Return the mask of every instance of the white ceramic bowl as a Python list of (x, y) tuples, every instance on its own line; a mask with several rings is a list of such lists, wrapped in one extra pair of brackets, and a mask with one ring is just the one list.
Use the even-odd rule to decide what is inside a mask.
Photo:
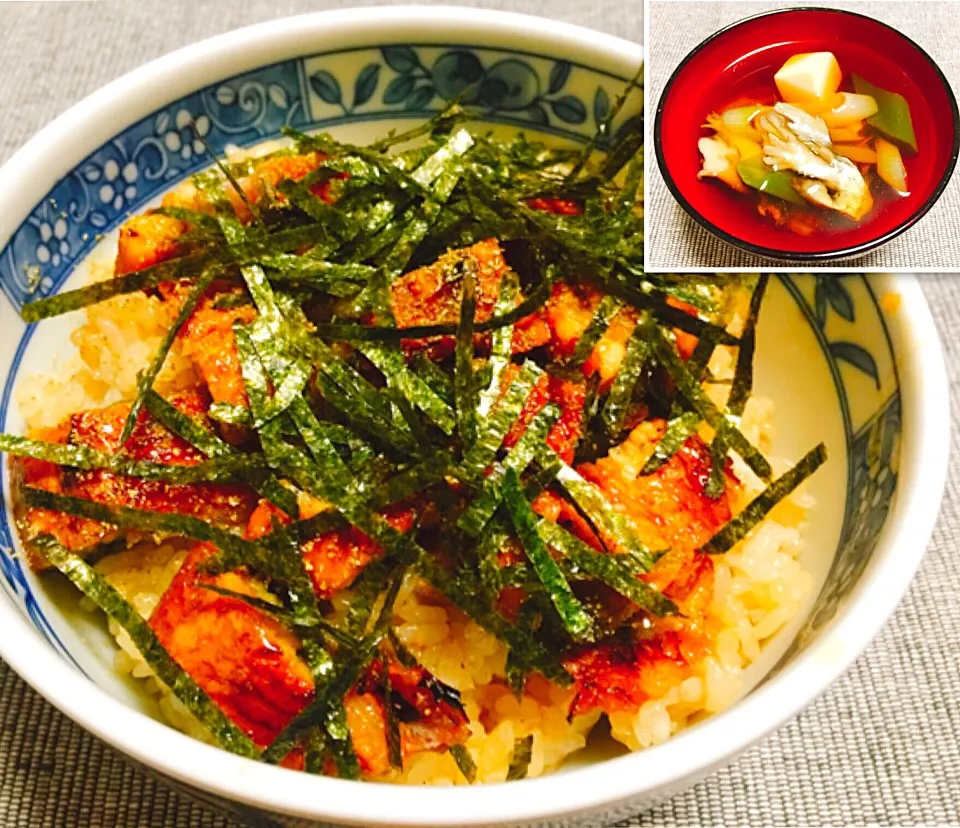
[[(313, 777), (249, 761), (194, 741), (151, 717), (149, 707), (110, 670), (112, 648), (101, 627), (72, 613), (45, 579), (38, 580), (15, 558), (0, 551), (0, 656), (60, 710), (123, 753), (207, 802), (250, 822), (383, 826), (567, 825), (626, 816), (692, 783), (777, 727), (823, 691), (860, 653), (893, 610), (918, 565), (938, 511), (948, 459), (948, 401), (942, 356), (929, 310), (913, 277), (782, 277), (772, 287), (760, 324), (756, 387), (777, 403), (779, 428), (773, 452), (794, 457), (825, 438), (832, 458), (809, 486), (818, 499), (804, 561), (818, 586), (801, 616), (776, 638), (750, 673), (751, 689), (735, 706), (655, 748), (615, 759), (587, 754), (552, 776), (491, 787), (443, 789), (397, 787)], [(134, 72), (89, 97), (40, 133), (0, 171), (0, 380), (0, 428), (16, 431), (23, 425), (10, 394), (17, 376), (50, 369), (51, 354), (64, 352), (70, 321), (54, 320), (27, 331), (16, 311), (30, 293), (25, 268), (41, 266), (43, 294), (59, 291), (91, 251), (100, 232), (109, 248), (115, 226), (204, 162), (184, 124), (195, 118), (213, 147), (253, 143), (275, 136), (283, 122), (328, 128), (359, 141), (426, 116), (478, 79), (490, 122), (501, 129), (538, 129), (565, 141), (584, 141), (643, 56), (639, 46), (575, 27), (515, 15), (450, 8), (391, 8), (312, 15), (255, 26), (184, 49)], [(0, 518), (0, 546), (15, 546), (9, 515)]]

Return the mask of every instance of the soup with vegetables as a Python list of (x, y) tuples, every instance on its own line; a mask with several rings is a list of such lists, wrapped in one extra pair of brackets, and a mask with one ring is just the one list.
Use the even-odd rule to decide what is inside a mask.
[(841, 232), (875, 218), (889, 201), (909, 196), (908, 158), (922, 151), (917, 142), (909, 106), (901, 95), (881, 88), (855, 73), (846, 72), (832, 52), (799, 53), (787, 59), (772, 77), (775, 93), (769, 91), (769, 79), (754, 78), (765, 90), (741, 90), (740, 97), (706, 116), (705, 127), (710, 133), (697, 141), (703, 161), (698, 177), (702, 180), (714, 179), (755, 202), (758, 213), (766, 220), (791, 233), (803, 236)]

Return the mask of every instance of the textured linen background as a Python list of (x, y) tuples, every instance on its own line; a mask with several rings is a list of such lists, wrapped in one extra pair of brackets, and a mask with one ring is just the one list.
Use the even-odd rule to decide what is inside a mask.
[[(649, 29), (647, 85), (651, 135), (653, 115), (667, 80), (686, 55), (707, 37), (722, 28), (751, 15), (778, 8), (812, 5), (851, 10), (876, 17), (916, 41), (940, 65), (956, 94), (960, 94), (960, 51), (957, 47), (956, 33), (960, 28), (960, 2), (919, 0), (895, 2), (822, 2), (818, 0), (788, 0), (781, 2), (670, 2), (651, 0), (648, 5)], [(646, 234), (648, 268), (678, 271), (694, 268), (767, 268), (771, 262), (728, 245), (699, 226), (685, 213), (665, 185), (651, 147), (647, 166), (648, 188)], [(919, 223), (889, 244), (849, 265), (854, 268), (893, 269), (933, 268), (947, 270), (960, 270), (960, 235), (955, 231), (960, 223), (960, 176), (954, 176), (938, 202)], [(835, 267), (839, 265), (810, 263), (809, 267)]]
[[(960, 824), (960, 554), (960, 463), (953, 461), (946, 507), (924, 565), (904, 604), (867, 653), (820, 701), (740, 760), (662, 806), (617, 826), (663, 825)], [(152, 0), (138, 3), (0, 4), (0, 161), (4, 160), (33, 133), (75, 101), (122, 73), (173, 48), (254, 21), (348, 3), (263, 0), (214, 4), (200, 0)], [(232, 824), (174, 793), (129, 764), (54, 710), (0, 661), (0, 826), (18, 828), (160, 828), (227, 828)], [(554, 16), (636, 40), (641, 38), (640, 8), (629, 0), (503, 0), (482, 5)], [(960, 393), (960, 342), (948, 334), (960, 326), (960, 285), (951, 276), (922, 277), (945, 337), (954, 393)]]

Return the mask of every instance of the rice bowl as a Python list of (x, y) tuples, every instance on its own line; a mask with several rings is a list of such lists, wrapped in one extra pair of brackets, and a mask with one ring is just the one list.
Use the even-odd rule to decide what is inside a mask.
[[(744, 742), (743, 735), (735, 729), (749, 720), (749, 711), (758, 711), (765, 708), (766, 700), (779, 697), (783, 703), (776, 706), (778, 717), (785, 715), (800, 703), (801, 695), (804, 699), (809, 692), (810, 682), (805, 682), (804, 692), (800, 694), (800, 688), (786, 680), (795, 672), (792, 667), (788, 671), (782, 672), (761, 690), (756, 692), (729, 714), (716, 718), (685, 735), (671, 744), (658, 747), (649, 754), (652, 761), (655, 754), (664, 773), (658, 771), (644, 759), (643, 763), (644, 771), (642, 776), (650, 785), (659, 786), (666, 778), (664, 774), (671, 775), (677, 772), (678, 766), (672, 762), (678, 757), (677, 751), (699, 744), (704, 747), (700, 735), (727, 733), (727, 738), (720, 740), (725, 744), (735, 743), (741, 746)], [(364, 811), (362, 815), (357, 809), (363, 803), (356, 803), (355, 797), (348, 795), (346, 788), (336, 782), (303, 779), (296, 783), (302, 785), (306, 784), (311, 788), (316, 784), (322, 783), (325, 791), (329, 792), (324, 809), (324, 817), (350, 821), (359, 819), (364, 825), (381, 818), (372, 811)], [(265, 798), (265, 787), (256, 785), (257, 794), (250, 795), (251, 788), (248, 784), (243, 791), (231, 788), (231, 796), (256, 802), (267, 807), (281, 807), (289, 812), (295, 812), (306, 815), (312, 812), (310, 807), (300, 800), (295, 786), (279, 782), (282, 775), (267, 768), (257, 769), (256, 778), (271, 779), (269, 787), (274, 789), (278, 796), (283, 789), (284, 806), (277, 802), (268, 804)], [(482, 820), (500, 819), (507, 821), (527, 821), (538, 818), (545, 813), (541, 807), (531, 810), (529, 795), (524, 793), (521, 797), (506, 794), (507, 787), (497, 798), (496, 816), (488, 809), (481, 814), (482, 809), (478, 810), (472, 805), (468, 809)], [(602, 800), (608, 803), (621, 799), (625, 791), (620, 783), (614, 784), (615, 780), (607, 776), (608, 783), (603, 783), (592, 768), (579, 768), (569, 772), (584, 780), (591, 779), (589, 787), (593, 794), (586, 798), (584, 789), (579, 788), (575, 798), (580, 804), (575, 808), (596, 806)], [(561, 781), (561, 776), (547, 786), (548, 780), (526, 783), (518, 787), (524, 791), (530, 786), (531, 793), (535, 788), (546, 792), (548, 786), (552, 793), (546, 795), (546, 799), (539, 797), (540, 801), (550, 801), (553, 805), (552, 813), (560, 813), (557, 809), (570, 810), (572, 804), (569, 796), (564, 795), (564, 788), (569, 789), (569, 784)], [(414, 800), (404, 795), (397, 788), (399, 799), (393, 799), (393, 794), (381, 794), (384, 804), (403, 801), (408, 803), (393, 811), (393, 819), (401, 819), (412, 824), (423, 824), (430, 819), (426, 813), (414, 805)], [(202, 768), (189, 761), (178, 770), (164, 761), (160, 761), (165, 771), (200, 781), (203, 787), (224, 792), (225, 776), (220, 776), (221, 781), (216, 783), (212, 782)], [(145, 721), (144, 726), (150, 734), (149, 742), (152, 750), (148, 753), (137, 751), (141, 758), (151, 762), (150, 752), (158, 762), (172, 744), (183, 744), (182, 739), (171, 742), (161, 729), (150, 728)], [(241, 769), (244, 763), (233, 760), (222, 754), (217, 754), (217, 759), (210, 763), (217, 766), (219, 774), (229, 766), (237, 779), (245, 777), (245, 772)], [(917, 310), (917, 306), (911, 293), (909, 285), (895, 286), (891, 284), (887, 287), (897, 287), (904, 297), (901, 310), (907, 314), (905, 318), (912, 321)], [(86, 705), (90, 713), (102, 709), (102, 705), (96, 701), (97, 697), (88, 693), (77, 684), (74, 690), (75, 703)], [(696, 767), (703, 768), (707, 763), (716, 761), (718, 754), (712, 750), (695, 750), (694, 754), (702, 758), (692, 764), (684, 762), (688, 771)], [(5, 650), (5, 656), (9, 658), (21, 669), (32, 675), (37, 676), (17, 654), (19, 649), (17, 643), (13, 642)], [(636, 763), (641, 760), (643, 753), (633, 757), (626, 757), (614, 761), (610, 768), (631, 766), (640, 767)], [(131, 717), (118, 709), (116, 717), (110, 716), (111, 720), (119, 722), (124, 721), (128, 727), (142, 720), (137, 716)], [(859, 646), (859, 642), (873, 629), (869, 624), (867, 629), (861, 626), (857, 634), (847, 639), (848, 645)], [(209, 763), (213, 756), (208, 749), (196, 744), (190, 751), (199, 759), (203, 756)], [(35, 661), (37, 671), (42, 665), (45, 670), (52, 666), (53, 661), (39, 654)], [(911, 463), (901, 464), (900, 475), (901, 483), (910, 479)], [(453, 811), (437, 811), (437, 817), (441, 823), (460, 817), (452, 817)], [(888, 594), (876, 608), (877, 612), (886, 611), (892, 596)], [(905, 445), (905, 458), (914, 457), (915, 445), (912, 441)], [(82, 719), (99, 732), (105, 735), (103, 727), (97, 727), (89, 715), (82, 715)], [(822, 671), (817, 673), (812, 683), (819, 688), (825, 679)], [(930, 343), (928, 348), (925, 340), (924, 345), (924, 353), (936, 355), (935, 342)], [(82, 714), (74, 710), (74, 705), (58, 698), (58, 703), (78, 715)], [(799, 658), (806, 670), (810, 670), (810, 660), (803, 653)], [(829, 668), (823, 668), (831, 675), (840, 668), (835, 660)], [(823, 571), (815, 571), (813, 590), (821, 580)], [(881, 376), (886, 376), (886, 363), (879, 357)], [(754, 737), (758, 732), (756, 727), (745, 728), (744, 733), (751, 733)], [(346, 798), (338, 806), (337, 801), (341, 795), (350, 799), (350, 805), (346, 804)], [(765, 713), (763, 718), (765, 727), (769, 727), (771, 720)], [(936, 420), (930, 420), (931, 432), (936, 432)], [(784, 452), (789, 457), (794, 458), (798, 456), (793, 450)], [(464, 792), (457, 795), (468, 797), (458, 800), (465, 803), (470, 796)], [(820, 496), (817, 501), (817, 510), (824, 502)], [(909, 394), (915, 393), (915, 386), (909, 385)], [(897, 342), (897, 331), (903, 328), (894, 328), (894, 338)], [(119, 740), (129, 750), (131, 746), (124, 740)], [(138, 726), (129, 731), (145, 732)], [(118, 742), (114, 735), (110, 735), (111, 741)], [(849, 616), (843, 615), (838, 617), (838, 621)], [(765, 380), (761, 388), (769, 387)], [(457, 813), (462, 814), (462, 810), (457, 807)], [(618, 789), (621, 793), (614, 793), (614, 788)], [(856, 299), (857, 305), (860, 308), (860, 300)], [(915, 396), (904, 399), (916, 400)], [(776, 392), (774, 398), (781, 399)], [(902, 575), (903, 568), (897, 566)], [(591, 800), (591, 805), (587, 805), (587, 799)], [(414, 816), (412, 808), (419, 814)], [(783, 433), (783, 426), (777, 430)], [(808, 673), (808, 677), (812, 678), (814, 674)], [(667, 766), (662, 766), (662, 762), (667, 762)], [(828, 537), (824, 542), (831, 543)], [(571, 778), (564, 774), (563, 779)], [(833, 507), (827, 502), (828, 509)], [(787, 692), (792, 685), (793, 691)], [(928, 407), (924, 411), (932, 411)], [(908, 409), (915, 412), (915, 408)], [(915, 438), (910, 436), (911, 441)]]

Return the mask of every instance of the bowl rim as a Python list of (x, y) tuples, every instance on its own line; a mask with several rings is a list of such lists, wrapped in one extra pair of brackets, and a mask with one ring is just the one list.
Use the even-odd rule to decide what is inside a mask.
[[(137, 762), (187, 786), (268, 811), (353, 825), (434, 826), (507, 825), (601, 811), (669, 792), (716, 767), (772, 731), (825, 690), (863, 650), (894, 609), (919, 564), (935, 520), (946, 478), (949, 413), (947, 377), (936, 329), (918, 284), (913, 277), (884, 277), (903, 299), (895, 321), (911, 345), (900, 355), (910, 371), (901, 370), (904, 412), (900, 491), (873, 559), (848, 603), (817, 642), (762, 687), (726, 711), (656, 747), (593, 765), (515, 783), (450, 789), (395, 786), (315, 777), (253, 762), (199, 742), (123, 704), (72, 667), (46, 644), (9, 601), (0, 600), (0, 654), (31, 686), (79, 725)], [(394, 7), (317, 13), (262, 23), (188, 46), (141, 67), (86, 98), (37, 135), (0, 170), (0, 192), (31, 192), (50, 155), (69, 136), (73, 145), (90, 146), (102, 125), (90, 126), (91, 116), (122, 112), (123, 124), (142, 116), (144, 90), (162, 88), (161, 97), (180, 97), (180, 86), (196, 85), (195, 78), (235, 74), (238, 51), (247, 54), (243, 69), (281, 59), (276, 52), (293, 55), (312, 31), (317, 52), (330, 32), (410, 26), (458, 30), (478, 38), (506, 32), (528, 38), (532, 26), (542, 37), (567, 46), (605, 53), (613, 60), (642, 55), (637, 45), (574, 26), (515, 14), (446, 7)], [(0, 225), (19, 209), (0, 206)], [(271, 55), (258, 65), (258, 55)]]
[[(788, 262), (827, 262), (858, 258), (883, 246), (906, 231), (926, 215), (942, 195), (954, 173), (960, 154), (960, 108), (952, 87), (939, 65), (924, 48), (907, 35), (889, 24), (869, 15), (849, 10), (815, 6), (797, 6), (765, 11), (744, 18), (727, 25), (703, 40), (686, 55), (669, 77), (660, 96), (654, 118), (653, 141), (658, 168), (665, 184), (678, 203), (695, 222), (716, 237), (733, 246), (766, 259)], [(796, 12), (825, 12), (864, 19), (888, 29), (905, 41), (927, 61), (937, 76), (948, 98), (953, 124), (953, 140), (949, 159), (941, 179), (926, 200), (905, 220), (879, 237), (854, 245), (813, 252), (781, 250), (752, 243), (722, 229), (696, 211), (684, 195), (669, 171), (663, 151), (662, 132), (662, 119), (670, 91), (684, 69), (709, 44), (741, 26), (758, 19)]]

